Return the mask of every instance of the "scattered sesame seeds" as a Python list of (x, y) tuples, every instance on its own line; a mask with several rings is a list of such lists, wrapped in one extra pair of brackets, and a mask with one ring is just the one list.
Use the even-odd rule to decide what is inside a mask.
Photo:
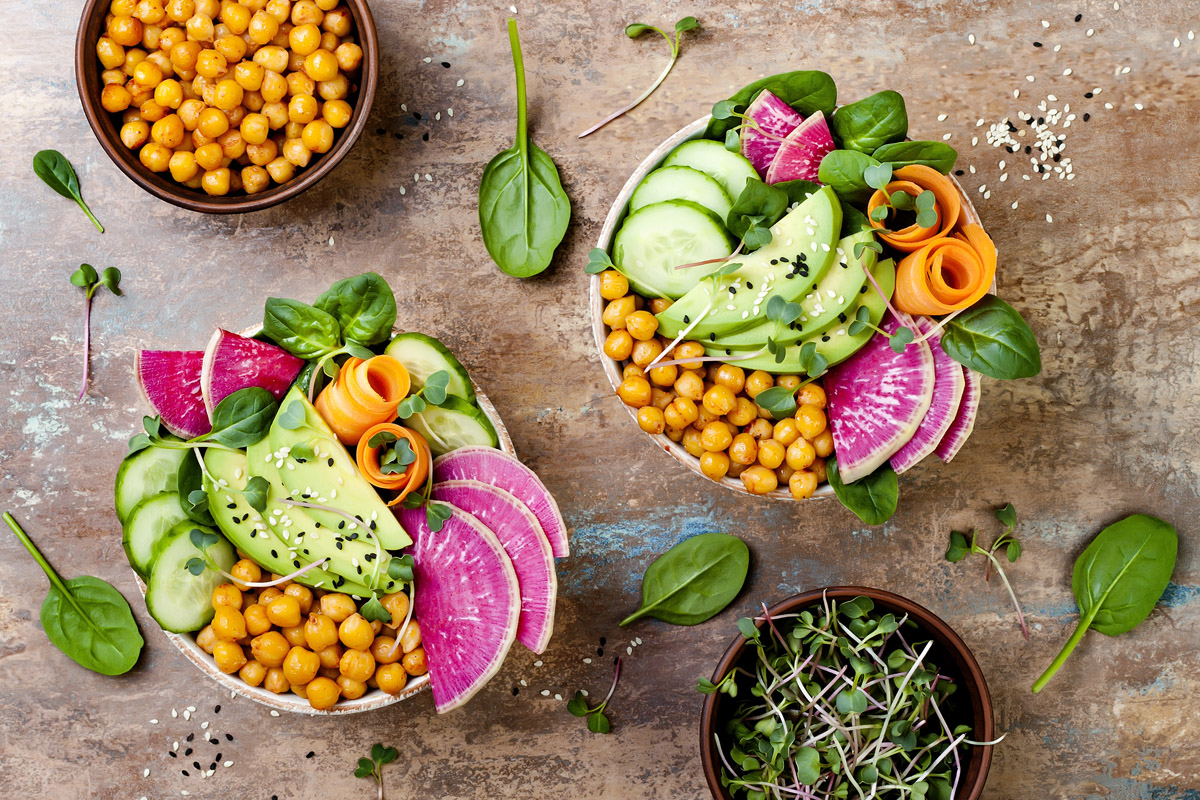
[(1041, 24), (1044, 29), (1048, 29), (1050, 27), (1050, 23), (1046, 20), (1041, 20)]
[(947, 133), (943, 135), (943, 140), (947, 140), (951, 139), (952, 135), (952, 133)]
[(1094, 29), (1089, 28), (1086, 32), (1086, 36), (1088, 37), (1092, 37), (1095, 33)]
[(1045, 218), (1047, 223), (1051, 223), (1053, 222), (1053, 218), (1051, 214), (1047, 213)]
[(1178, 49), (1181, 45), (1181, 40), (1177, 37), (1175, 37), (1173, 41), (1173, 46)]
[(976, 42), (976, 38), (975, 36), (972, 32), (970, 35), (969, 33), (967, 38), (970, 45), (974, 45)]
[(1067, 68), (1062, 72), (1063, 76), (1070, 76), (1073, 72), (1071, 68)]
[(269, 714), (273, 717), (278, 717), (280, 716), (279, 712), (275, 710), (271, 710)]
[(539, 667), (543, 666), (543, 661), (541, 660), (537, 660), (533, 663), (535, 667)]
[(938, 114), (937, 119), (939, 121), (945, 121), (947, 118), (947, 114)]
[(541, 690), (541, 694), (543, 697), (547, 697), (551, 694), (549, 690), (547, 689), (543, 689), (545, 690)]
[(561, 702), (563, 699), (562, 695), (558, 693), (554, 693), (554, 699)]
[(1134, 103), (1134, 108), (1139, 111), (1144, 110), (1144, 107), (1142, 103)]
[(159, 721), (156, 719), (151, 719), (150, 722), (150, 724), (155, 725), (157, 725)]
[(143, 770), (143, 778), (147, 778), (150, 774), (150, 770), (151, 769), (147, 768)]
[(459, 79), (456, 83), (456, 87), (461, 87), (465, 85), (465, 80), (463, 79)]

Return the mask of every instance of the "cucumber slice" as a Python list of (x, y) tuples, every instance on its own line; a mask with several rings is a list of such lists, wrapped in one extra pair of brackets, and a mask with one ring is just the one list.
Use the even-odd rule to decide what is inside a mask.
[(721, 221), (712, 212), (697, 204), (686, 200), (669, 200), (645, 206), (627, 217), (614, 239), (613, 252), (616, 267), (639, 293), (646, 296), (676, 299), (686, 294), (718, 266), (675, 269), (680, 265), (713, 259), (722, 259), (733, 251), (733, 243)]
[[(175, 525), (158, 547), (148, 583), (146, 602), (151, 615), (165, 631), (176, 633), (185, 633), (200, 630), (213, 619), (214, 611), (211, 600), (213, 588), (227, 580), (219, 573), (208, 568), (198, 576), (190, 574), (186, 565), (191, 558), (201, 556), (200, 551), (190, 542), (190, 531), (195, 528), (212, 532), (189, 521), (185, 521)], [(236, 560), (235, 550), (224, 537), (219, 537), (219, 541), (207, 550), (211, 560), (225, 571), (229, 571)]]
[(745, 187), (747, 178), (761, 179), (758, 173), (744, 156), (727, 150), (722, 142), (704, 139), (699, 139), (686, 142), (675, 149), (664, 162), (663, 166), (687, 166), (702, 172), (715, 179), (723, 188), (732, 200), (736, 200)]
[(499, 447), (499, 440), (495, 428), (485, 414), (478, 407), (451, 396), (443, 406), (428, 406), (424, 411), (403, 421), (426, 438), (434, 455), (440, 455), (462, 447), (475, 446)]
[(163, 492), (143, 500), (133, 509), (123, 528), (123, 545), (131, 566), (145, 579), (151, 571), (156, 548), (176, 524), (188, 518), (182, 509), (179, 496), (176, 492)]
[(732, 200), (718, 181), (702, 172), (687, 166), (671, 166), (658, 169), (648, 175), (636, 188), (629, 201), (629, 209), (631, 213), (647, 205), (668, 200), (679, 199), (694, 202), (712, 212), (723, 221), (727, 218), (732, 208)]
[(114, 491), (116, 512), (121, 524), (125, 523), (136, 506), (144, 500), (165, 491), (175, 491), (178, 471), (183, 459), (190, 455), (189, 450), (150, 447), (126, 457), (122, 462), (117, 472)]
[(468, 402), (475, 402), (475, 392), (468, 372), (448, 348), (435, 338), (421, 333), (407, 332), (394, 336), (384, 353), (398, 359), (409, 372), (413, 393), (423, 387), (428, 376), (442, 369), (449, 373), (450, 379), (447, 389), (449, 395), (461, 398)]

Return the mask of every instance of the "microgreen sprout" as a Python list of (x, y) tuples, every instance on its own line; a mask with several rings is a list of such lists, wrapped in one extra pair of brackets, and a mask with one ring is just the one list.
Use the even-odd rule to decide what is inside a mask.
[(398, 756), (398, 750), (393, 747), (385, 747), (378, 743), (372, 746), (369, 757), (360, 758), (353, 774), (358, 778), (370, 778), (376, 781), (378, 789), (378, 800), (384, 800), (384, 786), (382, 774), (384, 766), (395, 761)]
[(423, 412), (429, 404), (439, 406), (446, 401), (449, 381), (450, 377), (448, 371), (440, 370), (429, 375), (421, 388), (400, 402), (397, 412), (398, 418), (405, 419)]
[(597, 274), (605, 271), (609, 269), (616, 269), (607, 251), (601, 248), (592, 248), (589, 252), (589, 261), (585, 268), (586, 274)]
[(976, 532), (972, 531), (969, 535), (958, 531), (952, 531), (950, 543), (945, 555), (946, 560), (955, 564), (971, 554), (979, 554), (988, 558), (988, 566), (985, 572), (985, 580), (990, 579), (990, 572), (993, 567), (1001, 579), (1012, 601), (1023, 636), (1028, 640), (1029, 634), (1024, 615), (1014, 590), (996, 555), (1002, 549), (1010, 563), (1016, 563), (1022, 552), (1021, 542), (1013, 535), (1016, 523), (1016, 516), (1014, 506), (1010, 503), (995, 511), (996, 518), (1005, 526), (1005, 530), (995, 539), (990, 547), (984, 547), (978, 544)]
[(401, 474), (407, 471), (407, 467), (413, 463), (417, 457), (408, 440), (400, 437), (389, 431), (380, 431), (369, 439), (368, 444), (369, 448), (381, 448), (380, 457), (380, 473), (385, 474)]
[(408, 509), (425, 508), (426, 522), (431, 531), (437, 533), (441, 531), (444, 524), (453, 514), (451, 506), (431, 500), (433, 472), (431, 469), (426, 480), (426, 484), (421, 492), (412, 492), (406, 496), (402, 502), (403, 507)]
[(606, 734), (611, 732), (611, 722), (604, 712), (615, 691), (621, 672), (621, 658), (615, 658), (613, 679), (609, 690), (603, 701), (594, 707), (590, 706), (586, 697), (582, 691), (577, 691), (568, 703), (568, 712), (577, 717), (587, 717), (587, 729), (594, 733)]
[(677, 60), (681, 49), (681, 38), (683, 33), (701, 28), (695, 16), (687, 16), (677, 21), (674, 26), (674, 37), (657, 27), (644, 23), (632, 23), (625, 28), (625, 35), (631, 39), (635, 39), (647, 32), (656, 32), (666, 39), (671, 48), (671, 58), (663, 71), (652, 85), (642, 94), (625, 106), (579, 134), (578, 138), (583, 138), (596, 131), (635, 108), (652, 94), (666, 79)]
[(100, 274), (91, 265), (84, 263), (69, 276), (71, 284), (83, 289), (85, 293), (84, 314), (84, 359), (82, 384), (78, 399), (82, 400), (86, 395), (90, 369), (90, 313), (94, 295), (102, 287), (106, 288), (113, 294), (119, 296), (123, 294), (120, 288), (121, 273), (119, 269), (113, 267), (105, 268)]
[(888, 193), (887, 189), (892, 180), (892, 165), (888, 163), (867, 165), (863, 173), (863, 180), (869, 187), (884, 192), (886, 196), (883, 203), (870, 212), (871, 221), (882, 224), (887, 222), (890, 214), (898, 212), (914, 212), (917, 226), (926, 229), (932, 228), (937, 225), (936, 196), (932, 191), (927, 189), (914, 196), (903, 190), (898, 190)]

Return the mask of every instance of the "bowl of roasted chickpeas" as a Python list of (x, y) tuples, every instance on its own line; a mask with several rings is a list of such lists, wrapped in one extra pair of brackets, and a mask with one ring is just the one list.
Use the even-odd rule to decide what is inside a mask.
[[(738, 364), (699, 360), (666, 367), (650, 367), (656, 358), (672, 343), (657, 334), (656, 314), (670, 305), (670, 299), (639, 296), (619, 272), (609, 269), (590, 277), (589, 303), (593, 334), (606, 376), (635, 423), (662, 449), (690, 470), (736, 492), (780, 500), (794, 500), (835, 495), (827, 481), (825, 463), (834, 450), (826, 412), (826, 396), (819, 379), (798, 389), (796, 414), (777, 420), (753, 401), (760, 392), (777, 385), (793, 387), (801, 384), (803, 376), (744, 370)], [(707, 116), (677, 131), (645, 158), (627, 181), (605, 219), (596, 247), (610, 252), (614, 236), (625, 216), (633, 190), (681, 143), (701, 136), (709, 120)], [(705, 348), (700, 341), (680, 341), (662, 361), (705, 358)]]
[(133, 181), (156, 196), (181, 208), (210, 213), (238, 213), (262, 209), (290, 199), (324, 178), (350, 150), (366, 124), (378, 77), (376, 32), (366, 0), (86, 0), (75, 47), (77, 88), (89, 123), (110, 159)]

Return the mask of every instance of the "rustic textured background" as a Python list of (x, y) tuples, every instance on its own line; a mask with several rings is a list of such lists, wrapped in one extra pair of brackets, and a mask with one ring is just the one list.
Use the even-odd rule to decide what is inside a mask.
[[(76, 22), (74, 4), (32, 0), (10, 15), (1, 61), (5, 152), (0, 161), (1, 316), (0, 503), (14, 512), (63, 575), (96, 574), (129, 596), (148, 643), (138, 668), (121, 679), (86, 673), (47, 643), (36, 617), (47, 583), (13, 538), (0, 532), (0, 769), (6, 792), (28, 798), (231, 798), (371, 798), (374, 789), (350, 773), (373, 741), (396, 744), (402, 756), (389, 770), (393, 797), (701, 797), (694, 678), (710, 671), (739, 617), (758, 603), (822, 585), (857, 582), (897, 590), (927, 605), (958, 628), (988, 673), (1001, 732), (987, 798), (1200, 799), (1199, 558), (1195, 544), (1200, 448), (1195, 311), (1200, 231), (1200, 80), (1200, 10), (1186, 2), (989, 2), (549, 2), (520, 4), (535, 140), (558, 161), (576, 216), (553, 269), (532, 281), (506, 278), (489, 262), (477, 232), (475, 195), (482, 164), (511, 141), (515, 112), (503, 3), (377, 2), (383, 81), (366, 135), (325, 183), (284, 207), (240, 218), (187, 214), (143, 194), (106, 159), (82, 117), (69, 64)], [(214, 327), (255, 323), (269, 293), (311, 299), (336, 278), (368, 269), (387, 275), (399, 297), (402, 324), (438, 335), (451, 344), (504, 413), (519, 450), (555, 493), (573, 532), (573, 558), (561, 565), (558, 631), (543, 662), (515, 647), (502, 673), (465, 709), (438, 718), (427, 695), (357, 719), (278, 718), (205, 682), (154, 628), (125, 563), (111, 502), (113, 472), (143, 411), (130, 369), (137, 347), (202, 347)], [(802, 66), (830, 70), (847, 99), (891, 87), (907, 97), (914, 135), (958, 145), (968, 192), (986, 183), (994, 195), (976, 203), (1002, 254), (1001, 290), (1031, 321), (1043, 346), (1044, 374), (1012, 385), (987, 380), (975, 437), (952, 465), (924, 464), (902, 478), (901, 510), (888, 525), (866, 530), (834, 501), (768, 505), (714, 489), (647, 443), (609, 392), (587, 331), (585, 255), (620, 184), (652, 145), (752, 78)], [(1074, 625), (1069, 566), (1091, 533), (1132, 510), (1170, 519), (1183, 537), (1179, 566), (1163, 604), (1141, 628), (1116, 640), (1092, 633), (1046, 691), (1034, 698), (1028, 686)], [(743, 535), (754, 551), (750, 585), (730, 610), (698, 629), (649, 622), (619, 632), (615, 623), (637, 604), (640, 573), (651, 558), (684, 536), (714, 529)], [(1065, 132), (1077, 179), (1022, 182), (1017, 168), (1000, 184), (999, 151), (968, 141), (1003, 116), (1029, 109), (1048, 92), (1091, 116)], [(989, 510), (1012, 500), (1026, 554), (1011, 572), (1034, 626), (1030, 642), (1021, 640), (1002, 589), (981, 582), (982, 562), (948, 565), (941, 558), (951, 527), (996, 530)], [(581, 142), (573, 135), (652, 81), (666, 55), (663, 41), (625, 39), (621, 26), (638, 18), (667, 25), (687, 13), (703, 21), (664, 88), (628, 118)], [(126, 297), (98, 296), (93, 316), (93, 383), (79, 404), (81, 294), (66, 279), (81, 261), (122, 268)], [(183, 777), (165, 749), (199, 726), (170, 714), (191, 704), (222, 734), (222, 757), (237, 763), (204, 782)], [(640, 636), (612, 705), (613, 735), (591, 735), (552, 695), (607, 687), (611, 660)], [(58, 147), (77, 165), (85, 196), (109, 232), (100, 236), (80, 211), (35, 180), (29, 158), (41, 147)]]

